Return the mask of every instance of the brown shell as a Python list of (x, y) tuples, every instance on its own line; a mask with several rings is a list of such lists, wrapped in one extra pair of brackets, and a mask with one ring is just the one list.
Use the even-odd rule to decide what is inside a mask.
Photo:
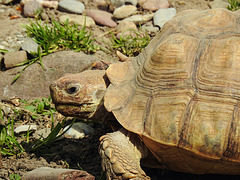
[(165, 25), (162, 30), (139, 56), (130, 61), (111, 65), (107, 72), (111, 84), (105, 96), (105, 107), (114, 114), (121, 125), (128, 130), (138, 134), (144, 142), (163, 165), (172, 170), (196, 173), (215, 173), (240, 174), (240, 55), (240, 11), (232, 12), (225, 9), (213, 9), (205, 11), (189, 10), (180, 13)]

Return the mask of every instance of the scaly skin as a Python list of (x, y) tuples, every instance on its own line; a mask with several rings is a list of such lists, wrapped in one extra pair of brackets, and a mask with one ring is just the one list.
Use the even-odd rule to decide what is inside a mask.
[(112, 133), (108, 133), (100, 138), (101, 143), (99, 148), (99, 152), (101, 156), (102, 160), (102, 167), (105, 172), (106, 170), (106, 175), (107, 179), (119, 179), (144, 180), (148, 180), (150, 179), (141, 168), (140, 163), (141, 158), (147, 155), (147, 151), (142, 148), (145, 147), (135, 134), (129, 132), (123, 129)]

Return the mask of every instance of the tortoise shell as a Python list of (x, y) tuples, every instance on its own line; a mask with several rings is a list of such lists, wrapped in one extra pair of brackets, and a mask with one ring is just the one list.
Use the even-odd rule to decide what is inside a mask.
[(180, 13), (167, 23), (162, 30), (151, 42), (141, 54), (130, 61), (110, 65), (106, 73), (111, 83), (104, 98), (106, 109), (112, 112), (121, 125), (128, 130), (137, 134), (162, 164), (171, 170), (194, 173), (213, 173), (240, 174), (240, 51), (240, 11), (232, 12), (225, 9), (214, 9), (204, 11), (190, 10)]

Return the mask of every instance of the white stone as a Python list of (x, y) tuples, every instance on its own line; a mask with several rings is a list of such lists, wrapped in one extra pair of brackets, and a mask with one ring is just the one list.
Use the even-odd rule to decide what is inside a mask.
[(23, 125), (16, 127), (14, 130), (14, 132), (18, 134), (21, 133), (29, 131), (36, 131), (37, 129), (37, 125)]
[[(94, 129), (90, 126), (84, 123), (78, 122), (76, 124), (75, 122), (72, 126), (66, 133), (74, 138), (76, 138), (76, 139), (85, 137), (86, 134), (92, 134), (94, 131)], [(69, 129), (69, 126), (66, 126), (63, 130), (63, 131), (67, 130), (68, 127)]]
[(176, 15), (176, 9), (174, 8), (169, 8), (167, 9), (159, 9), (159, 10), (155, 12), (153, 19), (154, 24), (155, 26), (159, 26), (161, 29), (165, 23), (169, 21), (172, 17)]

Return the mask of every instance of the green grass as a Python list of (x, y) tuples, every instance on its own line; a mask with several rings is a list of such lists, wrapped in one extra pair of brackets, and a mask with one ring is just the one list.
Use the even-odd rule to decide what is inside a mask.
[(92, 36), (91, 31), (87, 31), (85, 25), (81, 28), (77, 24), (70, 25), (67, 20), (61, 23), (53, 20), (51, 24), (45, 23), (39, 20), (33, 21), (29, 19), (30, 23), (29, 25), (25, 25), (24, 27), (28, 36), (32, 38), (38, 45), (38, 52), (31, 52), (34, 58), (29, 59), (25, 62), (21, 63), (16, 66), (26, 65), (16, 76), (13, 80), (12, 84), (18, 79), (23, 71), (32, 64), (37, 62), (41, 65), (44, 70), (42, 62), (42, 57), (55, 52), (62, 50), (67, 50), (82, 51), (88, 54), (96, 52), (100, 47), (95, 44), (95, 40)]
[[(1, 154), (6, 156), (19, 155), (25, 152), (30, 152), (37, 151), (38, 149), (49, 145), (59, 138), (62, 137), (75, 121), (74, 119), (69, 127), (69, 128), (64, 131), (63, 130), (66, 124), (66, 118), (64, 118), (62, 122), (58, 122), (55, 126), (53, 115), (56, 111), (50, 104), (50, 99), (43, 98), (40, 100), (36, 100), (32, 102), (28, 103), (27, 101), (22, 101), (25, 105), (22, 110), (27, 112), (32, 119), (36, 119), (40, 116), (51, 116), (52, 123), (51, 126), (51, 131), (49, 135), (45, 138), (42, 137), (38, 139), (30, 139), (30, 135), (31, 131), (28, 130), (24, 136), (16, 136), (14, 133), (14, 124), (16, 123), (14, 119), (18, 119), (20, 115), (20, 110), (15, 110), (13, 114), (17, 116), (12, 118), (8, 117), (8, 121), (5, 125), (2, 110), (0, 105), (0, 168), (1, 166)], [(20, 109), (20, 107), (17, 108)]]
[[(10, 118), (8, 118), (8, 123), (6, 124), (3, 123), (3, 116), (2, 111), (0, 106), (0, 117), (1, 121), (0, 130), (0, 156), (1, 154), (6, 155), (18, 155), (22, 154), (25, 150), (22, 146), (17, 140), (17, 138), (14, 133), (14, 120)], [(2, 165), (1, 163), (0, 161), (0, 165)]]
[(232, 10), (230, 11), (235, 11), (240, 9), (240, 1), (238, 0), (228, 0), (228, 1), (230, 5), (228, 5), (227, 9)]
[(9, 177), (10, 180), (21, 180), (21, 179), (20, 175), (16, 174), (10, 174)]
[(63, 128), (65, 127), (66, 119), (66, 117), (62, 122), (58, 122), (56, 126), (54, 128), (52, 125), (52, 129), (50, 134), (45, 138), (41, 138), (31, 144), (31, 146), (30, 151), (32, 152), (36, 151), (45, 146), (49, 146), (50, 145), (55, 141), (64, 135), (71, 127), (75, 121), (75, 118), (70, 125), (66, 130), (61, 133), (60, 133)]
[(32, 118), (33, 119), (37, 119), (39, 116), (44, 115), (50, 115), (52, 116), (56, 111), (56, 110), (51, 104), (51, 97), (50, 97), (47, 99), (48, 98), (36, 99), (32, 102), (28, 102), (24, 100), (20, 100), (21, 102), (25, 104), (25, 106), (23, 108), (31, 112), (31, 114), (30, 114)]
[(142, 50), (149, 44), (150, 40), (150, 36), (146, 33), (140, 30), (141, 31), (132, 30), (134, 29), (130, 29), (123, 32), (122, 33), (119, 39), (115, 36), (112, 34), (111, 44), (111, 48), (116, 51), (117, 50), (129, 57), (131, 57), (136, 56), (141, 53)]
[(33, 38), (40, 46), (42, 48), (42, 52), (48, 54), (54, 52), (58, 50), (69, 49), (77, 51), (83, 51), (86, 53), (91, 53), (95, 52), (98, 48), (94, 43), (95, 39), (91, 38), (93, 33), (86, 31), (86, 25), (81, 28), (77, 25), (76, 24), (70, 25), (67, 19), (65, 22), (59, 23), (61, 22), (52, 21), (52, 24), (50, 25), (46, 23), (42, 23), (41, 21), (37, 20), (34, 22), (30, 20), (30, 25), (25, 26), (26, 31), (28, 36)]

